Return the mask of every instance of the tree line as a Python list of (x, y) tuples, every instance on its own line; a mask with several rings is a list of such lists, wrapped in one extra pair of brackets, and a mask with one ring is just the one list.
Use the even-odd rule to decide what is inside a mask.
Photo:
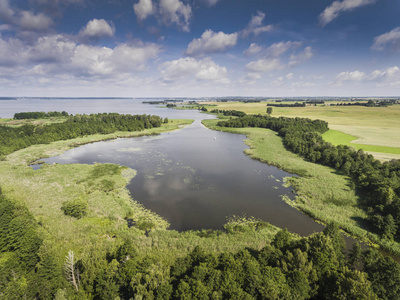
[(118, 131), (141, 131), (145, 129), (149, 129), (155, 127), (160, 127), (163, 121), (161, 117), (150, 115), (134, 115), (111, 113), (103, 113), (87, 115), (83, 114), (71, 115), (67, 118), (65, 122), (53, 124), (38, 126), (28, 124), (18, 127), (0, 126), (0, 156), (9, 154), (17, 150), (22, 149), (37, 144), (45, 144), (60, 140), (66, 140), (88, 135), (97, 134), (109, 134)]
[(246, 116), (246, 113), (242, 112), (243, 111), (231, 110), (225, 110), (213, 109), (215, 110), (211, 110), (211, 113), (223, 114), (225, 116), (232, 116), (241, 117)]
[(25, 112), (15, 113), (13, 118), (17, 120), (28, 119), (41, 119), (57, 117), (68, 117), (69, 115), (68, 113), (64, 111), (60, 112), (54, 111), (50, 111), (52, 112)]
[[(294, 103), (268, 103), (267, 106), (278, 107), (304, 107), (306, 106), (306, 102), (295, 102), (297, 103), (292, 104)], [(315, 104), (317, 103), (312, 103)]]
[(356, 102), (338, 103), (337, 103), (333, 105), (340, 106), (356, 106), (373, 107), (387, 107), (387, 106), (395, 104), (395, 101), (391, 101), (387, 100), (377, 101), (370, 100), (367, 102)]
[(267, 116), (255, 115), (218, 122), (217, 126), (242, 128), (246, 127), (256, 127), (267, 128), (276, 131), (283, 139), (284, 144), (287, 149), (302, 156), (312, 162), (328, 166), (340, 171), (352, 178), (355, 186), (362, 195), (362, 206), (367, 212), (369, 217), (367, 221), (371, 230), (379, 234), (384, 238), (390, 240), (400, 237), (400, 160), (393, 160), (389, 162), (382, 163), (371, 155), (365, 154), (362, 149), (357, 151), (350, 147), (342, 145), (336, 146), (324, 141), (321, 134), (328, 130), (328, 125), (325, 121), (300, 118), (275, 118)]

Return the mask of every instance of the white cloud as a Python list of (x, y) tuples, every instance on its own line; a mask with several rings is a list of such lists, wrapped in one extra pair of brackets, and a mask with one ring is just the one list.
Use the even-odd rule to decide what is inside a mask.
[(160, 12), (162, 16), (164, 23), (168, 25), (171, 24), (175, 24), (179, 26), (184, 32), (189, 32), (189, 22), (192, 15), (192, 10), (190, 4), (184, 5), (181, 1), (177, 0), (160, 0), (159, 7)]
[(272, 59), (268, 59), (267, 58), (263, 59), (260, 59), (256, 61), (251, 62), (246, 65), (246, 69), (253, 72), (268, 72), (276, 70), (282, 69), (283, 67), (280, 62), (280, 60), (276, 58)]
[(16, 26), (25, 31), (45, 31), (49, 29), (53, 24), (53, 22), (51, 18), (42, 13), (36, 14), (32, 13), (34, 12), (21, 10), (11, 8), (8, 0), (0, 0), (0, 18), (5, 24)]
[(247, 27), (242, 32), (242, 36), (246, 37), (251, 34), (253, 34), (256, 36), (264, 32), (269, 32), (273, 30), (273, 26), (271, 25), (263, 25), (263, 22), (265, 18), (265, 13), (259, 11), (258, 10), (257, 15), (253, 16)]
[(324, 11), (319, 15), (319, 19), (322, 26), (325, 26), (339, 16), (339, 14), (343, 12), (352, 10), (359, 7), (374, 3), (377, 1), (375, 0), (346, 0), (338, 1), (338, 0), (333, 2), (330, 6), (326, 7)]
[(313, 56), (312, 47), (306, 47), (302, 52), (298, 54), (291, 54), (287, 63), (280, 62), (288, 57), (283, 55), (290, 50), (294, 50), (302, 46), (302, 43), (298, 41), (289, 41), (285, 42), (281, 42), (272, 44), (272, 45), (264, 49), (260, 48), (256, 45), (251, 46), (245, 53), (251, 53), (256, 52), (261, 54), (259, 59), (251, 62), (246, 65), (246, 69), (252, 72), (269, 72), (286, 68), (295, 66), (308, 60)]
[(220, 0), (204, 0), (209, 6), (213, 6), (217, 4), (216, 3)]
[(177, 60), (171, 61), (166, 62), (161, 65), (161, 69), (162, 79), (165, 83), (173, 82), (184, 79), (187, 82), (189, 78), (193, 78), (198, 81), (212, 81), (220, 83), (229, 83), (229, 79), (227, 77), (227, 70), (225, 67), (221, 67), (209, 58), (205, 58), (201, 60), (197, 60), (191, 57), (186, 58), (182, 58)]
[(93, 38), (97, 38), (106, 37), (106, 36), (111, 37), (115, 34), (115, 30), (114, 26), (103, 19), (94, 19), (90, 21), (89, 21), (85, 27), (80, 31), (80, 35), (83, 37)]
[(133, 5), (134, 11), (139, 20), (141, 20), (141, 21), (145, 19), (150, 15), (152, 15), (155, 11), (152, 0), (139, 0), (139, 2)]
[(156, 58), (160, 51), (160, 46), (153, 44), (142, 44), (136, 45), (120, 44), (113, 49), (106, 47), (97, 47), (86, 45), (78, 45), (75, 50), (74, 54), (71, 59), (71, 67), (84, 75), (115, 75), (121, 73), (130, 73), (144, 70), (148, 60)]
[(140, 71), (144, 70), (148, 61), (152, 59), (156, 58), (161, 51), (161, 46), (154, 44), (147, 44), (139, 43), (135, 45), (121, 44), (115, 47), (112, 54), (110, 58), (110, 62), (113, 66), (116, 71), (130, 72), (135, 71)]
[(363, 81), (366, 77), (366, 75), (364, 72), (358, 71), (349, 72), (351, 71), (346, 71), (338, 74), (335, 79), (334, 85), (336, 86), (340, 86), (348, 82), (359, 82)]
[(26, 52), (26, 55), (29, 60), (35, 62), (49, 63), (62, 62), (68, 62), (73, 55), (76, 47), (76, 43), (72, 41), (68, 38), (61, 35), (51, 35), (47, 36), (39, 37), (36, 41), (33, 46), (29, 47)]
[(301, 42), (297, 41), (292, 41), (282, 42), (284, 41), (281, 42), (272, 44), (272, 45), (265, 50), (265, 56), (268, 57), (278, 57), (282, 55), (288, 51), (290, 49), (295, 49), (301, 46), (302, 44)]
[(336, 76), (336, 80), (339, 81), (343, 82), (344, 81), (360, 81), (364, 79), (366, 75), (365, 74), (364, 72), (359, 71), (355, 71), (351, 72), (347, 71), (346, 72), (342, 72)]
[(383, 50), (386, 48), (388, 48), (396, 52), (400, 50), (400, 27), (398, 27), (391, 30), (391, 31), (375, 37), (373, 46), (371, 48), (375, 50)]
[(237, 33), (227, 34), (220, 32), (216, 33), (211, 30), (207, 30), (202, 34), (201, 38), (195, 39), (190, 42), (186, 51), (185, 54), (191, 56), (200, 56), (205, 54), (212, 53), (222, 52), (233, 46), (237, 44)]
[(305, 48), (304, 49), (300, 54), (296, 55), (291, 55), (289, 63), (289, 66), (295, 66), (297, 65), (305, 62), (312, 58), (314, 54), (312, 50), (312, 47), (309, 46)]
[(400, 69), (397, 65), (393, 67), (390, 67), (386, 69), (380, 70), (375, 70), (368, 74), (364, 72), (356, 70), (352, 72), (348, 71), (339, 73), (336, 77), (334, 82), (332, 84), (335, 86), (340, 86), (347, 82), (351, 82), (366, 83), (371, 86), (371, 83), (375, 83), (376, 86), (400, 86)]
[[(113, 48), (78, 44), (67, 36), (59, 34), (39, 37), (32, 45), (25, 44), (17, 39), (10, 39), (6, 41), (0, 38), (0, 66), (11, 67), (22, 76), (26, 72), (46, 74), (48, 76), (52, 76), (55, 74), (64, 74), (74, 77), (89, 76), (119, 76), (122, 74), (132, 74), (136, 72), (145, 70), (149, 61), (155, 59), (161, 51), (161, 46), (154, 44), (137, 41), (133, 44), (120, 44)], [(3, 61), (3, 57), (8, 59)]]
[(20, 40), (11, 38), (12, 39), (4, 40), (2, 38), (0, 34), (0, 66), (11, 67), (13, 67), (19, 64), (23, 59), (23, 52), (22, 54), (23, 45), (21, 41)]
[(397, 83), (400, 82), (400, 68), (396, 66), (392, 67), (391, 67), (384, 70), (375, 70), (369, 74), (366, 78), (367, 81), (374, 81), (378, 83), (387, 83), (392, 84), (393, 82)]
[(50, 28), (53, 23), (53, 22), (50, 18), (45, 15), (41, 13), (40, 13), (36, 15), (28, 11), (21, 11), (19, 20), (16, 22), (18, 22), (21, 29), (29, 31), (44, 31)]
[(264, 48), (260, 46), (255, 43), (251, 43), (253, 44), (250, 44), (249, 48), (244, 51), (243, 53), (247, 56), (251, 56), (256, 54), (262, 51), (263, 49)]

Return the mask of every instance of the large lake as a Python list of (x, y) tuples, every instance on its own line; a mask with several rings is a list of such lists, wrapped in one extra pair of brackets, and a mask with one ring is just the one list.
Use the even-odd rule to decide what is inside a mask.
[(154, 136), (115, 140), (90, 144), (69, 150), (61, 156), (45, 159), (49, 163), (114, 163), (130, 167), (138, 171), (137, 175), (128, 186), (133, 198), (149, 209), (166, 218), (171, 224), (170, 228), (181, 231), (195, 229), (221, 229), (228, 216), (234, 215), (255, 217), (302, 235), (307, 235), (316, 231), (321, 231), (323, 227), (282, 201), (282, 195), (294, 196), (292, 189), (283, 187), (283, 178), (291, 175), (274, 167), (251, 159), (242, 152), (247, 148), (244, 142), (245, 136), (213, 131), (206, 128), (201, 124), (201, 120), (214, 117), (194, 111), (168, 109), (141, 103), (152, 99), (66, 99), (60, 100), (35, 99), (31, 100), (0, 100), (0, 118), (11, 117), (17, 112), (30, 111), (66, 111), (73, 114), (112, 112), (131, 114), (152, 114), (170, 118), (195, 119), (193, 124), (177, 131)]

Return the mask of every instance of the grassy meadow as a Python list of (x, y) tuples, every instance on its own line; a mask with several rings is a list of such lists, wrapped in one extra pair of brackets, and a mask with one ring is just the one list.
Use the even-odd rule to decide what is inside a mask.
[[(164, 219), (135, 201), (135, 195), (130, 195), (125, 186), (134, 178), (136, 171), (126, 167), (109, 164), (84, 165), (80, 164), (45, 164), (38, 170), (34, 170), (28, 165), (41, 158), (60, 154), (73, 147), (97, 141), (125, 137), (156, 134), (177, 129), (191, 123), (193, 120), (170, 120), (168, 124), (163, 124), (161, 128), (155, 128), (139, 132), (119, 132), (107, 135), (95, 135), (43, 145), (36, 145), (15, 152), (3, 158), (0, 162), (0, 185), (5, 196), (26, 206), (40, 224), (45, 247), (57, 257), (60, 264), (62, 264), (68, 251), (72, 250), (80, 260), (93, 259), (93, 253), (104, 253), (119, 246), (125, 237), (132, 240), (142, 256), (153, 255), (169, 264), (173, 263), (177, 256), (184, 256), (198, 245), (209, 251), (237, 251), (246, 247), (260, 249), (270, 242), (279, 229), (269, 224), (263, 224), (261, 229), (252, 229), (246, 225), (250, 221), (245, 219), (238, 223), (242, 229), (229, 234), (211, 231), (190, 231), (181, 233), (167, 230), (169, 223)], [(78, 219), (65, 215), (61, 209), (64, 202), (77, 199), (81, 199), (87, 202), (89, 208), (87, 216)], [(136, 225), (129, 228), (127, 222), (128, 217)]]
[(246, 143), (251, 148), (244, 152), (253, 158), (269, 164), (274, 165), (288, 172), (299, 175), (300, 177), (294, 176), (287, 179), (286, 183), (292, 185), (296, 191), (296, 199), (292, 201), (286, 197), (282, 198), (291, 205), (307, 214), (313, 218), (326, 224), (332, 221), (337, 223), (346, 232), (368, 243), (376, 244), (377, 243), (400, 256), (400, 244), (395, 242), (389, 244), (385, 241), (381, 240), (379, 236), (368, 231), (363, 221), (367, 216), (365, 212), (358, 206), (359, 199), (352, 187), (350, 178), (339, 173), (335, 170), (331, 168), (306, 161), (300, 156), (285, 149), (281, 139), (277, 133), (268, 129), (258, 128), (224, 128), (216, 126), (217, 120), (204, 120), (202, 123), (211, 129), (247, 135)]
[(0, 125), (4, 125), (12, 127), (16, 127), (26, 125), (33, 125), (37, 126), (55, 123), (60, 123), (65, 122), (67, 118), (65, 117), (52, 117), (54, 118), (38, 119), (26, 119), (16, 120), (12, 118), (0, 118)]
[[(290, 117), (301, 117), (313, 119), (320, 119), (328, 122), (329, 128), (346, 134), (352, 136), (353, 140), (344, 140), (347, 144), (372, 154), (377, 158), (383, 160), (400, 159), (400, 136), (398, 132), (400, 125), (400, 105), (396, 105), (385, 107), (340, 106), (316, 105), (318, 106), (294, 107), (273, 107), (272, 116), (277, 117), (281, 116)], [(210, 106), (211, 110), (216, 108), (223, 110), (238, 110), (243, 111), (249, 114), (265, 114), (266, 110), (267, 102), (253, 103), (231, 102), (209, 102), (217, 106)], [(329, 137), (328, 141), (336, 145), (342, 141), (343, 137), (337, 134), (332, 133), (323, 137)]]

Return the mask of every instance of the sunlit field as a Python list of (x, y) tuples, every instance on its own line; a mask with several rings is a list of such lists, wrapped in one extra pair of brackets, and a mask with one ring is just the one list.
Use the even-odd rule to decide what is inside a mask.
[[(328, 122), (330, 129), (336, 130), (351, 136), (352, 140), (346, 139), (346, 143), (342, 143), (348, 145), (354, 144), (355, 148), (370, 152), (380, 159), (387, 159), (400, 158), (400, 136), (398, 132), (400, 125), (400, 105), (395, 105), (387, 107), (336, 106), (318, 105), (317, 106), (295, 107), (273, 107), (272, 116), (299, 117), (314, 119), (320, 119)], [(265, 114), (266, 110), (267, 102), (253, 103), (231, 102), (213, 102), (209, 104), (217, 104), (217, 107), (210, 107), (210, 109), (233, 110), (238, 110), (243, 111), (249, 114)], [(342, 140), (342, 136), (331, 134), (328, 141), (334, 144), (339, 144)], [(377, 155), (374, 153), (383, 153), (392, 155)]]

